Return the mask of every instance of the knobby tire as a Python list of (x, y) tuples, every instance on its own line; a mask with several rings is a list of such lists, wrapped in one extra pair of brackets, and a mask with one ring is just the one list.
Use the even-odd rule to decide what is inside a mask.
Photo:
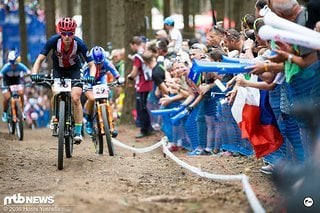
[(65, 101), (61, 100), (60, 102), (59, 111), (59, 118), (58, 135), (58, 169), (61, 170), (63, 169), (63, 154), (64, 148), (65, 130)]
[(20, 102), (16, 101), (15, 104), (16, 110), (17, 120), (15, 124), (16, 132), (16, 134), (19, 140), (22, 141), (24, 136), (24, 132), (23, 125), (24, 119), (22, 114), (22, 110), (21, 107)]
[(114, 151), (113, 144), (111, 138), (109, 124), (108, 119), (106, 106), (105, 105), (101, 105), (101, 109), (103, 121), (105, 136), (106, 136), (106, 140), (109, 153), (110, 156), (114, 156)]

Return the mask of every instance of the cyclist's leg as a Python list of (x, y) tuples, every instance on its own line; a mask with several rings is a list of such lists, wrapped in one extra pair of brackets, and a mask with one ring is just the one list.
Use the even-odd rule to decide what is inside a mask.
[(7, 90), (3, 90), (3, 112), (6, 112), (8, 108), (8, 104), (10, 97), (10, 92)]
[[(9, 90), (7, 88), (2, 90), (3, 96), (3, 111), (2, 120), (3, 122), (7, 122), (7, 110), (8, 110), (10, 95), (11, 97)], [(13, 84), (15, 82), (11, 82), (10, 79), (9, 79), (5, 76), (3, 76), (2, 85), (2, 87), (5, 87)]]
[(8, 102), (10, 98), (10, 93), (8, 89), (9, 88), (4, 88), (6, 87), (10, 85), (11, 85), (9, 81), (8, 82), (7, 77), (4, 76), (2, 82), (2, 86), (4, 89), (2, 90), (3, 96), (3, 112), (6, 112), (8, 108)]
[(10, 97), (10, 92), (7, 90), (3, 90), (3, 111), (2, 120), (3, 122), (7, 122), (7, 118), (8, 116), (7, 114), (8, 104)]
[(94, 99), (93, 95), (92, 90), (89, 90), (85, 92), (85, 97), (86, 95), (87, 99), (84, 105), (84, 109), (85, 113), (92, 116), (93, 112), (94, 103)]
[[(71, 95), (73, 107), (73, 110), (75, 122), (75, 136), (80, 135), (81, 138), (82, 121), (83, 119), (83, 114), (82, 105), (80, 99), (82, 92), (82, 88), (77, 86), (75, 86), (72, 88)], [(78, 139), (82, 140), (83, 139), (77, 138), (74, 139)]]
[(93, 131), (92, 117), (93, 117), (94, 99), (93, 95), (92, 90), (87, 90), (85, 93), (87, 99), (84, 105), (84, 116), (86, 120), (86, 125), (85, 129), (87, 133), (87, 134), (91, 135)]

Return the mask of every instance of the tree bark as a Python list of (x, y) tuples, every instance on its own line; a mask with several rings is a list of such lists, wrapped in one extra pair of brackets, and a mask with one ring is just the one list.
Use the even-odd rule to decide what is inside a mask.
[(163, 12), (164, 18), (165, 18), (171, 15), (171, 0), (163, 0)]
[(24, 2), (24, 0), (19, 0), (19, 16), (20, 24), (19, 22), (20, 38), (20, 52), (22, 63), (23, 63), (27, 65), (29, 64), (27, 56), (28, 51), (27, 42), (28, 37), (27, 36), (26, 19), (24, 7), (25, 7)]
[(82, 0), (81, 3), (82, 24), (82, 35), (83, 41), (88, 45), (88, 49), (92, 44), (91, 35), (91, 26), (90, 22), (91, 12), (91, 5), (90, 1), (86, 0)]
[[(51, 0), (46, 0), (48, 1), (44, 1), (45, 12), (46, 28), (46, 38), (49, 39), (52, 35), (56, 34), (56, 30), (55, 15), (55, 10), (56, 8), (55, 1)], [(51, 70), (52, 68), (52, 60), (47, 60), (48, 70)], [(52, 52), (50, 52), (47, 58), (51, 58)]]
[[(127, 54), (131, 52), (129, 44), (130, 39), (134, 36), (139, 35), (146, 35), (146, 29), (144, 23), (144, 14), (140, 12), (145, 10), (145, 0), (125, 0), (124, 9), (125, 18), (124, 35), (124, 40), (126, 52)], [(121, 122), (126, 123), (133, 123), (133, 118), (131, 112), (135, 107), (135, 90), (133, 82), (127, 82), (125, 89), (125, 97), (123, 109), (122, 113)], [(132, 67), (132, 63), (128, 58), (126, 61), (126, 75), (130, 74)]]

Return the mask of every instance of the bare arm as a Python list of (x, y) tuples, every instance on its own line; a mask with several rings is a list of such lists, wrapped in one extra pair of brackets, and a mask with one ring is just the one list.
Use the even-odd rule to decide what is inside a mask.
[(90, 76), (93, 76), (93, 78), (96, 74), (96, 67), (93, 61), (89, 62), (88, 61), (88, 65), (90, 70)]
[(251, 87), (263, 90), (273, 90), (275, 88), (276, 84), (272, 82), (273, 83), (269, 83), (262, 81), (264, 82), (255, 82), (244, 79), (242, 76), (237, 76), (236, 82), (237, 80), (237, 85), (244, 87)]
[(128, 76), (126, 77), (128, 78), (132, 78), (133, 79), (137, 76), (138, 72), (138, 67), (137, 66), (133, 66), (132, 69), (132, 70)]
[(31, 73), (33, 74), (37, 74), (39, 71), (42, 63), (46, 58), (46, 56), (41, 54), (40, 53), (36, 60), (32, 68)]

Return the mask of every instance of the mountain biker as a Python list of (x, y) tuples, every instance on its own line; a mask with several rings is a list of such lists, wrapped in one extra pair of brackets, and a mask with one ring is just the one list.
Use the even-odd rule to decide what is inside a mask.
[[(3, 79), (2, 83), (2, 87), (7, 87), (11, 85), (19, 84), (23, 84), (24, 82), (23, 78), (25, 75), (29, 75), (31, 73), (29, 69), (24, 64), (20, 62), (20, 57), (17, 51), (10, 51), (8, 55), (8, 63), (5, 64), (2, 68), (0, 72), (0, 79)], [(8, 104), (10, 97), (10, 91), (6, 88), (2, 90), (3, 96), (3, 109), (2, 120), (3, 122), (7, 122), (7, 114)], [(23, 98), (24, 92), (23, 87), (22, 86), (18, 93), (21, 97), (22, 105), (24, 104), (24, 96)]]
[[(35, 62), (31, 72), (35, 75), (30, 76), (33, 81), (39, 81), (42, 76), (37, 74), (40, 68), (41, 64), (46, 58), (50, 51), (53, 50), (52, 58), (53, 62), (53, 78), (60, 78), (62, 77), (72, 79), (80, 79), (80, 75), (81, 63), (80, 57), (86, 61), (90, 69), (90, 74), (85, 80), (88, 82), (93, 82), (96, 70), (93, 62), (92, 57), (87, 54), (88, 50), (86, 45), (79, 37), (75, 36), (75, 32), (77, 25), (75, 19), (68, 17), (60, 19), (57, 26), (59, 34), (53, 35), (46, 43)], [(74, 110), (75, 121), (74, 142), (76, 144), (80, 144), (82, 140), (82, 136), (81, 132), (82, 128), (82, 121), (83, 117), (82, 106), (80, 101), (80, 97), (82, 92), (82, 83), (76, 83), (72, 85), (71, 97)]]
[[(92, 119), (94, 104), (94, 99), (92, 90), (92, 86), (96, 84), (103, 84), (108, 83), (107, 78), (107, 76), (108, 72), (112, 72), (111, 73), (116, 80), (120, 77), (119, 73), (111, 62), (106, 59), (106, 57), (105, 52), (103, 48), (99, 46), (95, 46), (90, 50), (90, 54), (93, 59), (97, 71), (96, 72), (95, 80), (92, 84), (88, 84), (86, 90), (85, 94), (87, 98), (87, 100), (84, 106), (85, 111), (84, 116), (86, 119), (86, 132), (90, 135), (92, 134), (93, 130)], [(110, 127), (111, 131), (112, 137), (116, 137), (118, 134), (117, 130), (114, 129), (114, 127)], [(90, 74), (89, 73), (89, 68), (85, 68), (84, 71), (84, 77), (85, 77)]]

